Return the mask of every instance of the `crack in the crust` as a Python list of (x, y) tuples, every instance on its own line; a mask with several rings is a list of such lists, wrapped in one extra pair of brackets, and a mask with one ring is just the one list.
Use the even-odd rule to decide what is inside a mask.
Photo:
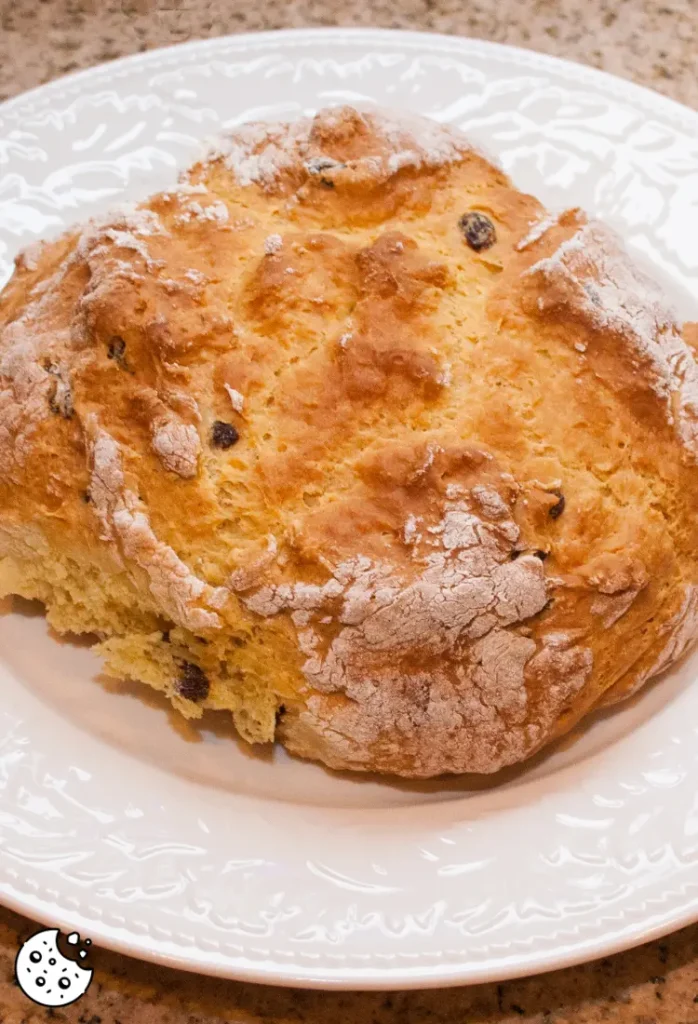
[[(510, 520), (490, 524), (479, 519), (465, 501), (447, 503), (442, 521), (426, 531), (439, 540), (441, 552), (429, 552), (428, 541), (414, 543), (421, 548), (422, 571), (411, 583), (399, 578), (393, 569), (362, 557), (335, 567), (333, 580), (340, 585), (341, 601), (334, 620), (343, 626), (321, 655), (321, 614), (331, 581), (321, 586), (298, 583), (269, 586), (243, 599), (250, 609), (269, 616), (290, 608), (294, 619), (303, 610), (298, 645), (306, 657), (302, 669), (311, 689), (302, 714), (329, 743), (341, 742), (353, 759), (370, 758), (374, 743), (387, 750), (401, 736), (424, 771), (435, 757), (454, 769), (460, 755), (482, 770), (524, 755), (541, 731), (536, 724), (539, 711), (544, 721), (555, 709), (531, 707), (525, 665), (546, 646), (507, 627), (537, 614), (548, 600), (542, 560), (523, 554), (515, 563), (509, 560), (511, 546), (518, 538), (518, 527)], [(323, 708), (322, 699), (341, 692), (347, 703)], [(463, 737), (453, 749), (454, 735)]]
[(179, 624), (194, 629), (219, 627), (220, 621), (217, 613), (198, 606), (194, 603), (202, 599), (211, 607), (219, 608), (228, 595), (227, 591), (212, 588), (193, 573), (172, 548), (160, 541), (154, 533), (147, 516), (138, 507), (138, 498), (125, 484), (119, 445), (107, 432), (100, 428), (94, 417), (86, 424), (92, 463), (91, 505), (102, 526), (102, 539), (115, 541), (117, 551), (126, 563), (133, 562), (148, 575), (150, 592), (164, 611)]
[[(671, 394), (684, 396), (684, 405), (677, 415), (684, 413), (694, 420), (696, 415), (696, 373), (695, 360), (678, 327), (657, 305), (661, 300), (653, 288), (648, 299), (642, 297), (638, 300), (640, 313), (648, 309), (651, 315), (638, 334), (638, 323), (626, 313), (624, 321), (630, 332), (634, 344), (656, 364), (665, 358), (669, 377), (668, 388), (674, 383), (677, 389)], [(682, 528), (683, 515), (673, 514), (667, 509), (667, 495), (658, 493), (655, 478), (632, 465), (632, 451), (627, 451), (633, 471), (640, 476), (647, 491), (647, 507), (656, 509), (666, 524), (674, 558), (682, 546), (676, 532)], [(623, 483), (623, 467), (614, 467), (609, 473), (603, 473), (587, 458), (582, 466), (596, 481), (606, 497), (620, 513), (631, 503), (622, 501), (611, 488), (616, 479)], [(619, 253), (612, 258), (621, 260), (617, 270), (628, 269), (635, 289), (630, 288), (628, 294), (639, 294), (638, 287), (644, 283), (644, 276), (635, 272), (626, 254)], [(607, 257), (616, 250), (616, 245), (605, 238), (594, 238), (597, 262), (600, 254), (602, 264), (607, 263)], [(570, 466), (563, 453), (547, 445), (538, 444), (536, 449), (550, 452), (568, 471), (579, 472), (579, 464)], [(601, 386), (607, 394), (612, 391), (605, 376), (595, 373), (591, 366), (583, 370), (587, 377), (593, 376), (595, 388)], [(561, 253), (569, 240), (553, 257), (543, 261), (546, 265), (552, 262), (557, 270), (566, 275), (570, 270), (560, 258)], [(613, 267), (602, 266), (604, 284), (614, 287)], [(614, 320), (614, 303), (622, 301), (622, 289), (618, 289), (618, 293), (610, 297), (610, 319)], [(584, 268), (574, 267), (572, 276), (575, 281), (584, 275)], [(685, 395), (686, 377), (693, 394)], [(672, 329), (673, 347), (665, 332)], [(615, 308), (615, 313), (620, 314), (623, 321), (623, 310)], [(688, 444), (687, 439), (679, 429), (683, 442)], [(591, 310), (592, 319), (600, 314)], [(668, 413), (671, 428), (671, 407)], [(624, 333), (622, 322), (619, 329)]]
[[(495, 712), (499, 720), (509, 728), (513, 725), (524, 727), (527, 720), (526, 712), (528, 708), (524, 677), (526, 664), (536, 652), (536, 641), (515, 634), (508, 630), (492, 629), (480, 640), (475, 669), (471, 675), (472, 683), (483, 706)], [(507, 685), (506, 690), (510, 697), (507, 703), (512, 710), (512, 702), (518, 706), (518, 718), (508, 717), (502, 704), (502, 694), (495, 691), (494, 700), (487, 700), (488, 690), (487, 684), (483, 684), (478, 668), (487, 676), (491, 676), (496, 680), (501, 667), (512, 669), (511, 661), (518, 663), (514, 667), (514, 671), (520, 671), (520, 686), (513, 688)], [(484, 647), (489, 640), (489, 646), (485, 652)], [(510, 639), (505, 641), (503, 634), (507, 635)], [(509, 655), (509, 665), (507, 665), (507, 655)], [(485, 661), (491, 662), (485, 667)]]
[[(674, 615), (664, 620), (658, 629), (659, 636), (666, 636), (668, 640), (651, 665), (637, 678), (629, 689), (621, 691), (619, 695), (614, 696), (614, 691), (620, 688), (625, 679), (636, 674), (641, 663), (647, 656), (652, 647), (652, 641), (644, 646), (632, 663), (600, 694), (594, 707), (602, 707), (631, 696), (644, 685), (646, 681), (665, 669), (667, 665), (687, 649), (691, 641), (682, 644), (680, 639), (677, 644), (675, 634), (671, 626), (678, 621), (684, 622), (692, 609), (694, 620), (698, 613), (695, 607), (690, 609), (691, 601), (695, 602), (696, 598), (691, 596), (698, 592), (695, 585), (682, 581), (686, 596), (682, 605)], [(671, 604), (671, 596), (653, 609), (651, 618), (643, 620), (642, 627), (646, 627), (649, 621), (656, 621)], [(679, 654), (666, 655), (669, 644), (679, 648)], [(642, 639), (645, 635), (645, 628), (638, 630)]]

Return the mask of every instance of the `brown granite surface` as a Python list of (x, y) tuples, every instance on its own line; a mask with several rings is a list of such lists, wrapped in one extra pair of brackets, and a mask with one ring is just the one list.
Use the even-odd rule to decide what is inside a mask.
[(302, 991), (218, 980), (156, 967), (99, 949), (94, 954), (95, 977), (87, 994), (73, 1006), (52, 1013), (29, 1002), (13, 982), (13, 963), (19, 941), (33, 932), (37, 927), (7, 911), (0, 911), (0, 1024), (38, 1024), (49, 1019), (72, 1024), (603, 1024), (698, 1024), (698, 927), (688, 928), (660, 942), (578, 968), (512, 982), (452, 989), (387, 993), (353, 993)]
[(526, 47), (587, 63), (649, 86), (687, 104), (698, 106), (698, 0), (0, 0), (0, 99), (73, 70), (130, 53), (190, 39), (244, 31), (304, 26), (355, 25), (427, 30), (478, 37)]
[[(430, 30), (481, 37), (523, 46), (588, 63), (652, 87), (680, 101), (698, 107), (698, 0), (369, 0), (51, 0), (0, 0), (0, 99), (70, 71), (125, 54), (183, 40), (249, 30), (318, 25), (366, 25)], [(511, 983), (438, 991), (376, 994), (304, 992), (213, 980), (155, 967), (97, 949), (94, 955), (95, 979), (87, 995), (72, 1007), (51, 1013), (33, 1005), (13, 982), (13, 963), (19, 942), (37, 927), (8, 911), (0, 911), (0, 1024), (29, 1024), (50, 1019), (78, 1024), (288, 1024), (602, 1024), (698, 1024), (698, 925), (634, 951), (574, 969)]]

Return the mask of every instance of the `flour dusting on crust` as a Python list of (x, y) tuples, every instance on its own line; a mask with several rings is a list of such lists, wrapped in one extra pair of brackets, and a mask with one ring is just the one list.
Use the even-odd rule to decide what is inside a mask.
[[(256, 184), (271, 189), (284, 172), (303, 170), (306, 175), (322, 174), (330, 177), (348, 168), (355, 171), (361, 169), (376, 177), (388, 177), (407, 167), (418, 169), (438, 167), (461, 158), (473, 148), (457, 129), (419, 116), (376, 109), (362, 113), (346, 107), (324, 109), (313, 118), (303, 118), (290, 123), (254, 123), (237, 126), (229, 137), (216, 141), (208, 158), (222, 158), (242, 186)], [(323, 153), (316, 139), (319, 133), (342, 128), (350, 122), (372, 132), (381, 147), (377, 152), (341, 162), (335, 161)]]
[(151, 426), (153, 448), (166, 468), (185, 479), (196, 477), (201, 444), (198, 431), (195, 426), (183, 423), (179, 417), (169, 411), (160, 417), (155, 419)]
[(691, 351), (682, 338), (679, 324), (657, 285), (633, 264), (614, 233), (603, 224), (593, 222), (585, 225), (571, 238), (564, 242), (553, 255), (535, 262), (525, 273), (526, 277), (539, 277), (544, 283), (536, 302), (539, 313), (564, 309), (599, 333), (616, 335), (627, 348), (629, 357), (644, 368), (644, 377), (664, 404), (668, 421), (694, 458), (698, 458), (698, 369)]
[(148, 209), (132, 206), (124, 206), (112, 210), (102, 217), (92, 220), (82, 232), (75, 251), (75, 256), (79, 259), (85, 259), (91, 254), (95, 252), (96, 246), (106, 246), (107, 241), (113, 243), (113, 247), (133, 251), (142, 257), (148, 267), (156, 266), (146, 246), (146, 239), (155, 236), (163, 236), (167, 233), (157, 213)]
[(175, 219), (178, 224), (185, 224), (211, 222), (221, 227), (227, 224), (229, 219), (229, 212), (225, 203), (221, 199), (217, 199), (205, 205), (195, 200), (187, 201), (181, 213), (177, 215)]
[(244, 396), (237, 390), (225, 382), (225, 388), (229, 396), (233, 409), (239, 414), (243, 414), (244, 404)]
[[(519, 533), (501, 496), (492, 488), (476, 487), (469, 501), (446, 502), (442, 521), (427, 529), (429, 539), (420, 545), (416, 576), (406, 576), (391, 565), (360, 556), (338, 564), (325, 584), (291, 583), (264, 586), (242, 599), (250, 610), (267, 617), (289, 610), (297, 628), (299, 646), (306, 659), (302, 671), (312, 690), (297, 725), (289, 723), (286, 737), (292, 744), (294, 729), (324, 736), (323, 760), (357, 766), (368, 762), (388, 764), (400, 745), (403, 759), (412, 758), (410, 772), (416, 775), (459, 769), (459, 756), (473, 771), (490, 772), (527, 755), (536, 745), (558, 715), (564, 701), (583, 686), (591, 670), (591, 654), (560, 635), (537, 642), (514, 629), (546, 607), (547, 593), (542, 561), (529, 554), (510, 560)], [(546, 671), (545, 695), (531, 708), (526, 677), (530, 665), (533, 672)], [(414, 516), (405, 522), (405, 540), (414, 546), (420, 543)], [(334, 625), (328, 639), (323, 626), (329, 616)]]
[(49, 416), (49, 394), (51, 387), (51, 378), (38, 362), (46, 340), (33, 325), (33, 317), (26, 316), (6, 327), (2, 335), (3, 351), (0, 360), (0, 469), (6, 474), (23, 465), (30, 450), (32, 437), (38, 423)]
[(160, 541), (155, 535), (136, 495), (126, 486), (119, 445), (107, 432), (100, 428), (93, 417), (88, 423), (92, 469), (90, 487), (91, 502), (101, 526), (101, 539), (116, 542), (126, 563), (133, 562), (148, 574), (150, 590), (163, 612), (176, 623), (192, 630), (219, 627), (219, 616), (200, 605), (205, 604), (221, 607), (221, 598), (227, 597), (225, 588), (212, 588), (199, 578), (181, 561), (172, 548)]
[(272, 233), (265, 239), (264, 248), (265, 255), (276, 255), (281, 249), (283, 245), (283, 238), (277, 233)]
[(536, 242), (553, 227), (559, 222), (560, 215), (555, 213), (550, 213), (532, 224), (526, 235), (519, 241), (515, 247), (516, 251), (520, 252), (525, 250)]
[(60, 286), (71, 263), (69, 258), (41, 286), (33, 289), (34, 301), (30, 301), (21, 315), (0, 330), (0, 471), (10, 473), (24, 465), (31, 450), (33, 437), (39, 424), (50, 415), (50, 399), (57, 389), (65, 390), (66, 384), (64, 377), (59, 380), (48, 369), (52, 366), (51, 355), (70, 346), (70, 333), (60, 325)]

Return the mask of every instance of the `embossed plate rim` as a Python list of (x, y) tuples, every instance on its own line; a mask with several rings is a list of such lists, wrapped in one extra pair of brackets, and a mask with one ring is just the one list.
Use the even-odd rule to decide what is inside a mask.
[(504, 57), (534, 67), (551, 68), (566, 77), (604, 86), (611, 92), (630, 100), (634, 97), (694, 127), (698, 121), (698, 112), (646, 86), (580, 62), (513, 45), (472, 37), (450, 35), (438, 32), (380, 28), (344, 27), (310, 27), (261, 31), (190, 40), (127, 55), (83, 69), (73, 71), (0, 102), (0, 115), (34, 100), (48, 98), (55, 93), (60, 94), (93, 77), (102, 77), (107, 70), (115, 72), (115, 77), (122, 68), (126, 73), (131, 66), (147, 65), (170, 59), (174, 62), (192, 52), (223, 49), (227, 46), (254, 49), (272, 44), (292, 47), (315, 44), (321, 39), (364, 46), (372, 41), (405, 45), (418, 49), (428, 46), (456, 53), (490, 51), (494, 57)]
[[(88, 906), (96, 897), (91, 893), (75, 908), (75, 899), (49, 886), (27, 862), (20, 871), (3, 864), (0, 897), (9, 907), (51, 923), (84, 931), (106, 946), (170, 966), (261, 982), (323, 988), (410, 988), (497, 980), (568, 965), (625, 948), (661, 935), (698, 918), (698, 893), (687, 901), (687, 894), (698, 887), (698, 877), (663, 895), (661, 900), (638, 901), (630, 908), (599, 907), (600, 922), (575, 921), (572, 911), (553, 927), (556, 945), (541, 946), (541, 938), (507, 940), (505, 936), (495, 936), (486, 955), (480, 952), (470, 961), (463, 959), (466, 952), (453, 946), (466, 946), (475, 932), (453, 933), (453, 942), (446, 944), (443, 927), (432, 947), (412, 954), (385, 941), (382, 949), (371, 948), (371, 932), (364, 952), (343, 953), (328, 940), (321, 952), (285, 949), (263, 950), (252, 938), (234, 954), (198, 941), (194, 922), (185, 919), (166, 937), (154, 917), (152, 925), (126, 918), (129, 928), (115, 924), (111, 905)], [(96, 80), (110, 86), (145, 69), (174, 69), (192, 59), (269, 49), (293, 51), (332, 42), (366, 51), (372, 46), (392, 47), (413, 53), (488, 56), (515, 69), (547, 71), (560, 86), (588, 86), (599, 95), (606, 94), (691, 131), (698, 129), (698, 114), (645, 88), (582, 65), (495, 43), (424, 33), (359, 28), (286, 30), (195, 41), (130, 57), (68, 76), (17, 97), (0, 106), (0, 126), (5, 116), (29, 115), (63, 97), (80, 94)], [(396, 810), (395, 822), (410, 818)], [(48, 876), (54, 887), (61, 876)]]

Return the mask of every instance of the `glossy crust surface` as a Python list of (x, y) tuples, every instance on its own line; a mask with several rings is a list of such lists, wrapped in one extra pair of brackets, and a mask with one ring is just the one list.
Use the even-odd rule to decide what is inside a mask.
[(596, 707), (624, 698), (680, 656), (697, 632), (698, 375), (695, 325), (679, 325), (657, 289), (630, 261), (612, 232), (575, 209), (553, 218), (449, 128), (414, 118), (335, 107), (292, 125), (245, 125), (187, 173), (177, 188), (22, 255), (0, 302), (0, 581), (3, 591), (42, 599), (57, 630), (98, 633), (108, 666), (160, 689), (189, 717), (207, 708), (230, 710), (242, 735), (254, 743), (280, 738), (291, 751), (336, 767), (418, 776), (467, 771), (489, 773), (529, 757)]

